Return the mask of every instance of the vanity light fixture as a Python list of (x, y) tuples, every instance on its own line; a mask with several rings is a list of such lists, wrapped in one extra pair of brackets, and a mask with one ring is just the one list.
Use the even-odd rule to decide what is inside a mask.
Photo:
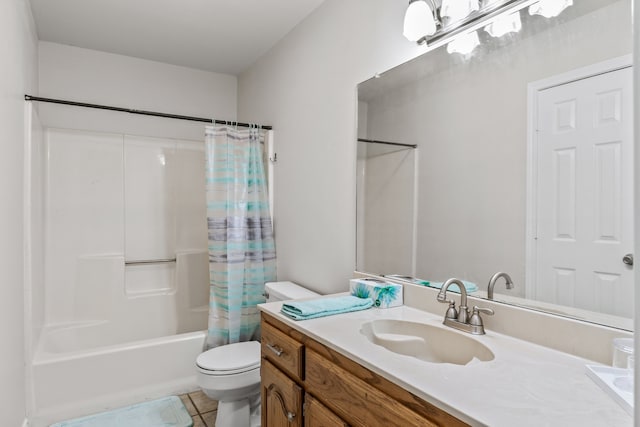
[(435, 4), (430, 0), (410, 0), (409, 5), (405, 14), (403, 35), (410, 41), (416, 41), (427, 36), (433, 35), (436, 31), (438, 22)]
[(568, 7), (573, 5), (573, 0), (540, 0), (534, 4), (529, 7), (529, 13), (532, 15), (540, 15), (549, 18), (555, 17), (557, 16)]
[(520, 31), (522, 24), (520, 18), (519, 11), (528, 7), (531, 15), (537, 14), (550, 18), (558, 15), (565, 9), (573, 4), (573, 0), (409, 0), (409, 6), (405, 14), (404, 27), (404, 34), (406, 38), (421, 45), (436, 46), (453, 43), (454, 38), (461, 37), (466, 40), (455, 44), (449, 49), (459, 52), (458, 45), (466, 46), (463, 50), (473, 50), (479, 41), (478, 34), (472, 35), (476, 30), (484, 27), (487, 32), (496, 38), (508, 33)]
[(447, 53), (459, 53), (463, 55), (467, 55), (471, 53), (480, 43), (477, 31), (471, 31), (473, 32), (458, 35), (455, 39), (448, 43), (447, 48)]
[(505, 14), (498, 17), (491, 23), (484, 27), (485, 31), (493, 37), (500, 37), (508, 33), (514, 32), (518, 32), (522, 29), (522, 24), (520, 16), (520, 11), (509, 14)]
[(440, 14), (443, 19), (448, 18), (447, 22), (455, 23), (462, 20), (469, 16), (473, 12), (480, 10), (480, 0), (442, 0), (442, 6), (441, 4)]

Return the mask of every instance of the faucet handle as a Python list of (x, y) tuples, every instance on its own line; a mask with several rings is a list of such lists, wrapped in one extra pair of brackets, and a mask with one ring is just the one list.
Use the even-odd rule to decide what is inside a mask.
[(484, 314), (493, 315), (495, 314), (494, 310), (489, 308), (482, 308), (477, 306), (473, 306), (473, 314), (484, 313)]
[(482, 308), (474, 305), (472, 314), (469, 320), (469, 324), (477, 326), (483, 326), (482, 318), (480, 317), (480, 313), (483, 313), (489, 315), (494, 315), (494, 310), (487, 308)]
[[(457, 319), (458, 315), (458, 312), (455, 307), (455, 302), (450, 300), (449, 302), (449, 306), (446, 313), (445, 314), (445, 318), (453, 319)], [(440, 301), (443, 302), (448, 302), (446, 301)]]

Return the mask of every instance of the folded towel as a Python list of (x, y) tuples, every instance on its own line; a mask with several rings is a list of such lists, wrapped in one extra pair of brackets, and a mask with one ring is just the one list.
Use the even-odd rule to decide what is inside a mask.
[(373, 304), (372, 298), (360, 298), (352, 296), (339, 296), (337, 297), (321, 298), (312, 300), (302, 301), (295, 301), (284, 303), (281, 310), (282, 313), (296, 320), (303, 320), (343, 313), (362, 310), (370, 308)]
[[(471, 293), (477, 291), (479, 287), (475, 283), (462, 280), (465, 287), (466, 293)], [(441, 289), (444, 283), (442, 282), (425, 282), (427, 283), (422, 283), (423, 285), (439, 289)], [(460, 293), (458, 286), (459, 285), (453, 284), (447, 290), (453, 292)]]

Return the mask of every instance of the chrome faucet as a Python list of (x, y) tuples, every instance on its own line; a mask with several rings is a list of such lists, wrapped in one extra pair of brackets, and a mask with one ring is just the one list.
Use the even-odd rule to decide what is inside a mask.
[[(474, 306), (473, 311), (470, 317), (467, 302), (467, 293), (463, 282), (455, 278), (450, 278), (444, 283), (437, 296), (437, 301), (443, 303), (449, 304), (443, 323), (444, 325), (476, 335), (485, 334), (483, 323), (480, 314), (481, 312), (492, 316), (495, 312), (491, 309)], [(459, 310), (456, 310), (454, 300), (447, 300), (446, 295), (448, 288), (453, 284), (457, 285), (460, 291), (460, 305)]]
[(513, 289), (514, 285), (511, 278), (507, 273), (503, 272), (498, 272), (492, 276), (489, 282), (488, 287), (487, 295), (488, 299), (493, 299), (494, 289), (495, 284), (497, 280), (501, 277), (505, 278), (506, 289)]

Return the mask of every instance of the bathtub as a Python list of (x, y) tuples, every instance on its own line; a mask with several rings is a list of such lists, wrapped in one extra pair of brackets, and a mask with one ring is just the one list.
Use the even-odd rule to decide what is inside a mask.
[(173, 394), (179, 394), (197, 389), (196, 380), (195, 359), (203, 350), (206, 331), (199, 331), (120, 344), (110, 344), (105, 336), (89, 332), (93, 328), (63, 328), (43, 332), (32, 366), (32, 377), (34, 417), (31, 424), (35, 427), (45, 426), (51, 423), (137, 402)]

